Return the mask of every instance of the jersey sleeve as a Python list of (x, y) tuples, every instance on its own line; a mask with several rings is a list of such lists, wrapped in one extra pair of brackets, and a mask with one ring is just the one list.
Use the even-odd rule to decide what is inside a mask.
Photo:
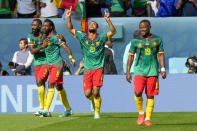
[(128, 53), (131, 55), (134, 55), (136, 52), (135, 44), (134, 40), (131, 40), (131, 43), (130, 41), (131, 45)]
[(163, 54), (164, 52), (163, 43), (163, 39), (162, 41), (161, 37), (158, 45), (158, 54)]
[(27, 38), (28, 42), (28, 46), (34, 46), (35, 44), (31, 34), (28, 34)]
[(77, 38), (80, 42), (86, 34), (80, 31), (76, 31), (75, 29), (76, 34), (75, 32), (75, 38)]
[(61, 46), (66, 43), (65, 42), (65, 41), (58, 39), (57, 38), (57, 34), (53, 36), (55, 46), (56, 45)]
[(100, 34), (100, 39), (102, 40), (100, 40), (103, 45), (105, 45), (106, 41), (108, 40), (107, 36), (107, 32), (103, 32), (105, 33)]

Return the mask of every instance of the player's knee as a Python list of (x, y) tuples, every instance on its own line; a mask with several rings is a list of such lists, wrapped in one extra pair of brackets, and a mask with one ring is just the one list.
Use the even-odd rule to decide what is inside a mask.
[(142, 95), (142, 93), (140, 92), (135, 92), (135, 96), (137, 97), (141, 97)]
[(36, 80), (36, 84), (39, 86), (41, 86), (45, 83), (40, 79), (39, 78)]
[(56, 86), (56, 89), (59, 91), (61, 91), (63, 88), (62, 84), (60, 84)]
[(94, 94), (95, 98), (96, 98), (100, 97), (100, 93), (98, 92), (94, 92)]
[(154, 96), (147, 96), (147, 99), (154, 99)]
[(50, 82), (49, 80), (48, 85), (49, 88), (54, 88), (55, 84), (54, 82)]

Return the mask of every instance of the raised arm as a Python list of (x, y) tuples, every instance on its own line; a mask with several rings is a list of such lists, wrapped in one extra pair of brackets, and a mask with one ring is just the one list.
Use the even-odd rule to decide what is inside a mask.
[(105, 14), (104, 17), (106, 21), (108, 24), (110, 30), (111, 31), (107, 32), (108, 39), (110, 39), (116, 32), (116, 30), (110, 19), (109, 15), (105, 10)]
[(67, 27), (70, 33), (71, 32), (74, 36), (75, 34), (75, 29), (73, 27), (71, 20), (72, 7), (70, 7), (70, 9), (66, 11), (67, 21)]

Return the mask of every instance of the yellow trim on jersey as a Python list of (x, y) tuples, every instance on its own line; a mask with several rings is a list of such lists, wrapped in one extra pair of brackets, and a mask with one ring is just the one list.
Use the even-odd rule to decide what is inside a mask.
[(61, 46), (65, 44), (65, 42), (63, 42), (59, 45)]
[(110, 37), (107, 32), (106, 36), (107, 34), (107, 40), (110, 40)]
[(28, 43), (28, 46), (30, 46), (34, 45), (34, 43)]
[(129, 55), (134, 55), (136, 53), (128, 52)]
[(164, 54), (164, 51), (159, 51), (158, 54)]
[(76, 38), (76, 29), (74, 29), (74, 38)]

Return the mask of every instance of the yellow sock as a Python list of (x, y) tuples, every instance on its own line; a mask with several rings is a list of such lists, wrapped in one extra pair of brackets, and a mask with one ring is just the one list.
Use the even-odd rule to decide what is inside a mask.
[(50, 106), (54, 96), (54, 93), (55, 89), (53, 88), (49, 88), (48, 91), (48, 95), (46, 101), (46, 105), (45, 103), (44, 109), (49, 110)]
[(97, 98), (98, 99), (94, 98), (95, 108), (95, 114), (100, 114), (101, 101), (101, 97)]
[(144, 112), (143, 109), (143, 97), (142, 96), (140, 97), (136, 97), (135, 95), (135, 100), (137, 108), (140, 113)]
[(94, 102), (94, 94), (93, 93), (90, 97), (86, 97), (93, 102)]
[(38, 89), (38, 94), (40, 106), (40, 108), (44, 108), (44, 98), (45, 92), (45, 88), (42, 84), (42, 86), (39, 86)]
[(65, 89), (64, 88), (60, 91), (58, 91), (59, 96), (61, 101), (64, 105), (66, 109), (70, 109), (70, 107), (67, 97)]
[(45, 89), (44, 96), (44, 107), (46, 104), (47, 96), (46, 91)]
[(150, 119), (151, 116), (153, 111), (154, 105), (154, 99), (147, 99), (146, 110), (146, 118), (149, 119)]

